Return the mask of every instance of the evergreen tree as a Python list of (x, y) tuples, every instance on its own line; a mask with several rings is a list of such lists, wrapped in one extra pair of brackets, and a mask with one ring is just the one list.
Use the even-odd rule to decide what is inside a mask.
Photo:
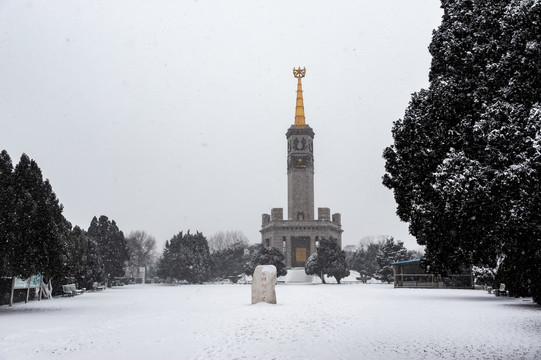
[(227, 278), (229, 276), (235, 276), (243, 273), (243, 265), (247, 261), (245, 253), (247, 247), (240, 244), (233, 246), (220, 250), (215, 251), (210, 254), (212, 278), (219, 279)]
[(170, 260), (170, 252), (169, 248), (170, 248), (169, 240), (166, 240), (163, 252), (156, 262), (156, 275), (161, 278), (164, 279), (170, 276), (169, 273), (169, 267), (166, 261)]
[(377, 261), (377, 257), (380, 251), (383, 242), (379, 242), (375, 243), (371, 242), (371, 243), (361, 246), (357, 251), (353, 252), (348, 260), (348, 267), (353, 270), (357, 271), (362, 274), (368, 278), (374, 277), (379, 269), (379, 266)]
[(105, 278), (104, 266), (99, 253), (97, 242), (84, 231), (76, 225), (70, 233), (70, 239), (68, 247), (68, 266), (70, 276), (74, 278), (79, 288), (85, 287), (91, 289), (93, 282), (103, 282)]
[(459, 271), (461, 266), (481, 265), (492, 268), (500, 264), (502, 276), (508, 279), (507, 287), (517, 295), (531, 295), (541, 303), (541, 224), (541, 102), (541, 3), (535, 0), (482, 2), (445, 0), (441, 2), (444, 10), (441, 26), (434, 33), (430, 49), (433, 58), (429, 77), (430, 87), (414, 94), (403, 118), (395, 123), (393, 129), (394, 144), (385, 150), (386, 172), (383, 184), (394, 191), (398, 216), (410, 224), (410, 231), (426, 249), (425, 260), (432, 270), (443, 274)]
[(99, 256), (103, 264), (105, 276), (110, 286), (114, 277), (122, 277), (124, 274), (124, 269), (129, 259), (129, 254), (124, 234), (119, 229), (114, 220), (110, 221), (106, 216), (102, 215), (98, 220), (95, 216), (92, 220), (87, 233), (97, 244)]
[(13, 228), (13, 211), (15, 200), (15, 193), (13, 175), (13, 168), (11, 159), (7, 151), (3, 150), (0, 154), (0, 277), (11, 277), (13, 273), (11, 262), (14, 261), (13, 254), (15, 243)]
[(201, 283), (210, 279), (210, 255), (207, 241), (203, 234), (199, 232), (192, 234), (188, 231), (185, 235), (181, 231), (166, 243), (162, 258), (159, 263), (158, 275), (162, 277), (170, 277), (179, 280), (184, 280), (190, 283)]
[(255, 270), (258, 265), (274, 265), (277, 270), (277, 276), (283, 276), (287, 275), (287, 272), (284, 254), (279, 250), (275, 248), (271, 247), (265, 247), (261, 244), (258, 244), (253, 247), (254, 250), (253, 255), (250, 261), (246, 262), (244, 266), (244, 270), (245, 274), (252, 276)]
[(403, 242), (399, 241), (395, 242), (394, 237), (389, 237), (382, 244), (379, 252), (377, 258), (379, 269), (377, 272), (376, 276), (379, 280), (391, 283), (394, 279), (393, 271), (391, 263), (402, 261), (410, 260), (409, 254), (407, 250), (404, 246)]
[(342, 251), (337, 241), (329, 238), (323, 238), (319, 241), (319, 245), (316, 253), (310, 256), (305, 266), (305, 270), (306, 274), (310, 275), (314, 274), (320, 276), (323, 282), (325, 282), (323, 275), (332, 276), (336, 279), (338, 284), (340, 284), (342, 278), (349, 276), (350, 272), (346, 260), (346, 256), (344, 251)]
[(11, 212), (9, 229), (11, 244), (8, 249), (8, 262), (12, 275), (27, 277), (40, 272), (49, 277), (59, 277), (65, 270), (64, 265), (66, 261), (66, 244), (71, 226), (62, 214), (63, 208), (56, 197), (48, 180), (43, 180), (42, 173), (36, 162), (23, 154), (13, 173), (12, 207), (7, 212)]
[(67, 278), (74, 278), (78, 288), (85, 287), (82, 282), (83, 276), (80, 275), (83, 273), (85, 250), (86, 244), (84, 233), (77, 225), (71, 231), (69, 236), (69, 240), (67, 244), (66, 250), (67, 254), (66, 269), (66, 273), (63, 275)]
[(324, 276), (322, 264), (319, 257), (318, 252), (314, 253), (314, 254), (310, 255), (305, 264), (305, 273), (308, 275), (315, 275), (319, 277), (325, 285), (326, 282)]

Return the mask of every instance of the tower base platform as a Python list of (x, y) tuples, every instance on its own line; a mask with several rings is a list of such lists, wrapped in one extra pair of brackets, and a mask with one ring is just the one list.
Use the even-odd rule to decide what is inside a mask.
[(314, 279), (314, 275), (306, 275), (304, 267), (300, 267), (296, 268), (288, 268), (286, 276), (282, 276), (277, 279), (278, 283), (293, 284), (312, 284)]

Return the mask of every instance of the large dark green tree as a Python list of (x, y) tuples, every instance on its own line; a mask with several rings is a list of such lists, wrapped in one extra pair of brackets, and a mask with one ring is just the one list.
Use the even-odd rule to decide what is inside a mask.
[(430, 49), (433, 58), (429, 76), (430, 86), (414, 94), (403, 118), (395, 122), (393, 129), (394, 144), (385, 150), (386, 172), (382, 183), (394, 191), (398, 216), (409, 224), (410, 231), (426, 249), (425, 259), (432, 271), (443, 273), (459, 271), (462, 265), (482, 265), (492, 267), (499, 265), (506, 278), (508, 288), (517, 295), (533, 295), (537, 302), (541, 301), (541, 208), (541, 49), (541, 2), (532, 0), (480, 1), (442, 0), (443, 16), (441, 25), (434, 33)]
[(287, 275), (287, 272), (284, 254), (279, 250), (275, 248), (271, 247), (265, 247), (261, 244), (257, 244), (252, 247), (252, 255), (249, 261), (244, 264), (244, 270), (245, 274), (252, 276), (255, 270), (258, 265), (274, 265), (277, 270), (277, 276), (283, 276)]
[(62, 214), (63, 208), (56, 197), (48, 180), (44, 180), (41, 170), (35, 161), (24, 154), (11, 173), (11, 162), (7, 153), (3, 151), (0, 157), (0, 180), (2, 187), (0, 191), (1, 202), (0, 215), (0, 244), (3, 261), (2, 270), (5, 275), (26, 277), (40, 272), (49, 277), (58, 277), (65, 272), (65, 266), (66, 260), (65, 251), (71, 225)]
[(13, 247), (16, 244), (13, 229), (13, 210), (16, 198), (15, 195), (13, 172), (13, 167), (11, 159), (7, 151), (3, 150), (0, 154), (0, 277), (4, 276), (9, 277), (13, 275), (12, 267), (13, 257)]
[(246, 253), (248, 247), (243, 244), (236, 244), (226, 248), (210, 253), (211, 265), (211, 274), (214, 279), (222, 279), (231, 276), (236, 276), (243, 273), (243, 266), (248, 261)]
[(372, 242), (365, 245), (360, 246), (357, 250), (349, 254), (346, 258), (348, 261), (348, 267), (352, 270), (358, 271), (361, 274), (369, 278), (374, 277), (379, 269), (377, 259), (382, 243), (378, 242)]
[(105, 279), (105, 273), (103, 264), (96, 240), (88, 235), (86, 232), (77, 226), (75, 226), (70, 233), (70, 240), (67, 247), (67, 275), (74, 278), (79, 288), (91, 288), (94, 281), (102, 283)]
[(101, 260), (103, 265), (105, 276), (110, 284), (114, 277), (120, 277), (124, 275), (124, 270), (128, 263), (129, 259), (129, 254), (126, 241), (123, 232), (119, 229), (114, 220), (110, 221), (107, 216), (101, 215), (98, 220), (95, 216), (91, 222), (87, 234), (96, 242)]
[(192, 234), (188, 230), (186, 233), (180, 232), (172, 237), (171, 240), (166, 242), (165, 248), (162, 257), (159, 262), (159, 266), (158, 275), (165, 278), (168, 277), (180, 280), (184, 280), (190, 283), (201, 283), (210, 279), (210, 256), (208, 243), (204, 235), (199, 232)]
[(410, 260), (410, 255), (402, 241), (395, 241), (393, 237), (388, 237), (385, 241), (380, 244), (380, 248), (377, 255), (376, 260), (379, 268), (376, 273), (376, 277), (380, 280), (385, 282), (390, 283), (394, 280), (394, 276), (393, 269), (391, 264), (395, 262)]
[[(225, 232), (221, 231), (211, 236), (208, 241), (210, 250), (211, 270), (211, 277), (214, 279), (223, 279), (231, 276), (235, 277), (239, 275), (243, 273), (244, 264), (250, 260), (253, 254), (249, 253), (251, 248), (246, 237), (241, 231), (236, 230)], [(234, 277), (232, 281), (237, 281)]]

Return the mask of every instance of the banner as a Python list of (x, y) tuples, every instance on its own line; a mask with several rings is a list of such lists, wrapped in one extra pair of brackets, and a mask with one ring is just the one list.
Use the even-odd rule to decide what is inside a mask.
[(41, 273), (36, 274), (38, 275), (33, 275), (29, 278), (25, 279), (22, 279), (18, 277), (15, 277), (14, 285), (14, 289), (40, 288), (41, 282)]

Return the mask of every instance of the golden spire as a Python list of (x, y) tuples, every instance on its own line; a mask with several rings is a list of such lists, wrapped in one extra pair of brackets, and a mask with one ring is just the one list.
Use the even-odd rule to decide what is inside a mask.
[(303, 102), (302, 89), (301, 78), (305, 77), (306, 72), (305, 68), (301, 69), (300, 67), (297, 69), (293, 68), (294, 77), (298, 79), (297, 92), (296, 106), (295, 117), (295, 122), (294, 124), (295, 128), (304, 128), (306, 124), (305, 123), (304, 107)]

